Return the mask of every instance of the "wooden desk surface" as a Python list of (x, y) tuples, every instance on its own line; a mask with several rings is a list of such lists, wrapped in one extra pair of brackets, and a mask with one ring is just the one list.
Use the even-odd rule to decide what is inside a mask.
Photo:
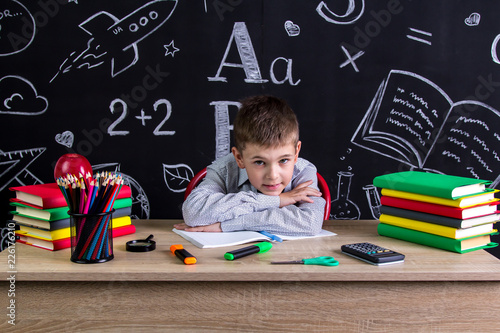
[[(274, 243), (273, 249), (266, 253), (248, 256), (234, 261), (227, 261), (222, 257), (225, 252), (244, 246), (239, 246), (209, 249), (200, 249), (172, 232), (172, 225), (179, 220), (134, 220), (137, 230), (136, 234), (114, 238), (114, 250), (115, 258), (110, 262), (98, 264), (77, 264), (70, 261), (70, 249), (52, 252), (17, 243), (15, 247), (16, 281), (500, 281), (500, 260), (482, 250), (464, 254), (450, 252), (377, 235), (376, 230), (377, 221), (365, 220), (347, 220), (325, 221), (324, 229), (336, 232), (338, 236)], [(404, 263), (385, 266), (376, 266), (365, 263), (340, 253), (340, 245), (362, 241), (371, 242), (405, 254), (406, 258)], [(271, 265), (270, 261), (299, 259), (324, 255), (334, 256), (340, 263), (338, 267), (296, 265)], [(157, 247), (155, 251), (143, 253), (133, 253), (125, 251), (125, 244), (128, 240), (145, 238), (153, 233)], [(196, 265), (185, 265), (168, 250), (172, 244), (181, 244), (199, 260)], [(7, 250), (0, 253), (0, 279), (6, 280), (11, 270), (7, 267)]]
[[(15, 245), (15, 284), (8, 280), (7, 251), (0, 253), (0, 288), (7, 296), (9, 290), (15, 290), (15, 296), (9, 296), (15, 303), (15, 309), (4, 308), (4, 321), (0, 321), (0, 331), (39, 332), (83, 331), (122, 332), (199, 332), (364, 332), (492, 332), (498, 327), (493, 318), (500, 310), (500, 261), (485, 251), (477, 251), (463, 255), (379, 236), (376, 232), (376, 221), (326, 221), (325, 228), (339, 234), (333, 237), (277, 243), (270, 252), (245, 257), (235, 261), (227, 261), (222, 257), (226, 251), (237, 248), (199, 249), (171, 231), (174, 221), (135, 221), (138, 233), (114, 239), (115, 258), (108, 263), (83, 265), (70, 262), (70, 249), (52, 252), (20, 244)], [(406, 263), (387, 266), (374, 266), (339, 253), (341, 244), (367, 241), (399, 251), (406, 255)], [(299, 259), (331, 254), (341, 262), (337, 267), (294, 265), (270, 265), (271, 260)], [(157, 250), (147, 253), (125, 252), (126, 241), (145, 237), (155, 234)], [(169, 251), (170, 245), (180, 243), (200, 260), (196, 265), (185, 265)], [(14, 310), (16, 326), (7, 322), (11, 319)]]

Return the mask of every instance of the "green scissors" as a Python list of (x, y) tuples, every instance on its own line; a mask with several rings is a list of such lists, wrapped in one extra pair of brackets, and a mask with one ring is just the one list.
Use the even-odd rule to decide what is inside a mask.
[(328, 256), (321, 256), (319, 257), (318, 257), (307, 259), (288, 261), (275, 261), (270, 263), (273, 264), (295, 264), (314, 265), (331, 266), (335, 266), (339, 265), (339, 263), (334, 257)]

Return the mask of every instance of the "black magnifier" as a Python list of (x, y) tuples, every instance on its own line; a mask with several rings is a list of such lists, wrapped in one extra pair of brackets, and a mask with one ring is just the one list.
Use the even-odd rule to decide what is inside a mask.
[(156, 246), (156, 242), (151, 239), (155, 236), (151, 235), (145, 239), (141, 240), (136, 240), (128, 241), (126, 244), (126, 250), (132, 252), (146, 252), (155, 250)]

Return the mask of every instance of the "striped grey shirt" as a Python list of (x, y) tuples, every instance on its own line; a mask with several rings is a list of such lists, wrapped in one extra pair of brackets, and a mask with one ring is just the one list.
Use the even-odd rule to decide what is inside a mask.
[[(280, 202), (279, 196), (271, 196), (260, 193), (250, 183), (245, 169), (239, 168), (233, 155), (229, 154), (212, 163), (207, 169), (207, 175), (203, 180), (191, 193), (183, 204), (182, 209), (184, 221), (189, 226), (201, 226), (221, 222), (222, 231), (234, 231), (241, 230), (266, 231), (282, 235), (297, 236), (315, 235), (320, 232), (323, 221), (325, 201), (322, 197), (311, 197), (315, 203), (308, 203), (304, 202), (279, 208)], [(313, 164), (303, 158), (299, 158), (294, 167), (292, 179), (283, 192), (289, 191), (298, 185), (309, 180), (313, 180), (311, 187), (318, 189), (317, 183), (316, 168)]]

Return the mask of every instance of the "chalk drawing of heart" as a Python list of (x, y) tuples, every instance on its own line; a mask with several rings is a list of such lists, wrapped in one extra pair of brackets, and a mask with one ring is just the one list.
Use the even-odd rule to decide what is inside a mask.
[(74, 138), (74, 134), (70, 131), (65, 131), (65, 132), (57, 134), (55, 137), (56, 142), (60, 144), (69, 148), (70, 148), (73, 146)]
[(294, 36), (298, 36), (300, 33), (300, 27), (292, 22), (293, 21), (287, 20), (284, 25), (285, 29), (286, 30), (288, 35), (293, 37)]
[(479, 25), (480, 19), (480, 14), (478, 13), (472, 13), (471, 15), (464, 20), (465, 24), (469, 26), (475, 26)]

